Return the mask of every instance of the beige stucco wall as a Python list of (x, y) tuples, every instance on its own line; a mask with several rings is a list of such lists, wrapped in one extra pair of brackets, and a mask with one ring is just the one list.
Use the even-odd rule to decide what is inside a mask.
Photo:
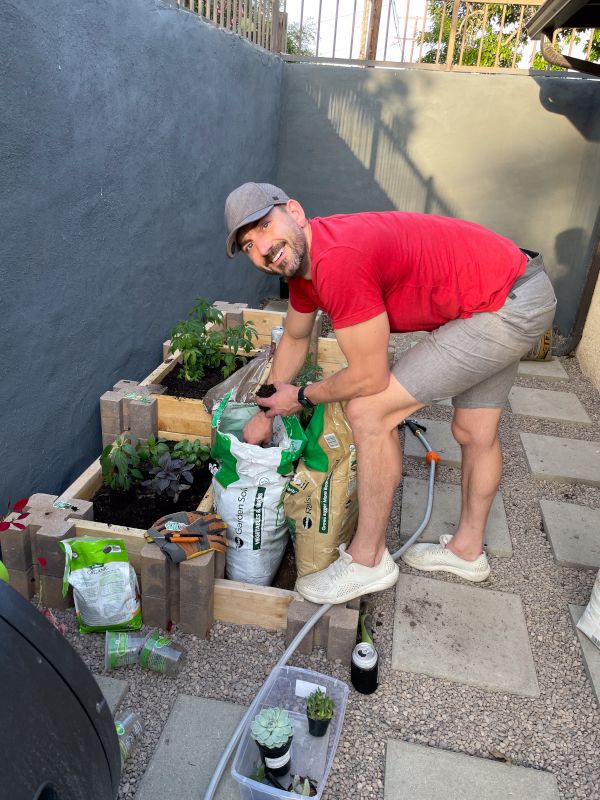
[(590, 377), (600, 391), (600, 279), (598, 279), (588, 314), (581, 341), (577, 349), (577, 353), (583, 372)]

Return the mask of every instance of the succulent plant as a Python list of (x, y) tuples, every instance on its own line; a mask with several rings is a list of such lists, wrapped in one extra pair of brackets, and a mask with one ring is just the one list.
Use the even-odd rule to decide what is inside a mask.
[(332, 718), (335, 705), (333, 699), (329, 697), (320, 689), (317, 689), (307, 697), (306, 702), (307, 715), (310, 719), (317, 720), (328, 720)]
[(308, 778), (294, 775), (288, 791), (299, 795), (308, 797), (316, 795), (316, 786), (315, 782)]
[(283, 746), (293, 735), (294, 730), (292, 721), (287, 710), (276, 707), (264, 709), (256, 715), (251, 725), (251, 733), (252, 737), (258, 744), (271, 749), (277, 748)]

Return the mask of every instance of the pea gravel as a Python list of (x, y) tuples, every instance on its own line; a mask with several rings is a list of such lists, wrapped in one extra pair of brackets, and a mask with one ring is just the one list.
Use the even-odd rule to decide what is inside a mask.
[[(324, 800), (382, 800), (384, 796), (385, 742), (392, 738), (547, 771), (556, 775), (562, 800), (600, 798), (600, 712), (585, 672), (580, 647), (570, 619), (568, 604), (587, 604), (596, 571), (556, 567), (542, 524), (539, 501), (543, 498), (600, 508), (600, 488), (532, 480), (518, 434), (525, 431), (579, 439), (600, 441), (600, 396), (590, 381), (582, 374), (576, 358), (560, 359), (570, 379), (559, 387), (534, 378), (518, 378), (517, 385), (575, 392), (593, 421), (592, 426), (553, 422), (504, 413), (500, 427), (504, 456), (504, 471), (501, 488), (515, 554), (509, 559), (491, 558), (492, 576), (484, 586), (521, 595), (541, 694), (538, 700), (488, 692), (434, 678), (391, 670), (394, 590), (363, 598), (364, 605), (372, 614), (376, 644), (380, 658), (380, 688), (370, 697), (351, 691), (342, 736), (324, 796)], [(186, 652), (184, 671), (175, 680), (135, 667), (109, 673), (130, 683), (121, 707), (137, 710), (146, 726), (142, 741), (124, 768), (118, 799), (133, 798), (178, 693), (183, 693), (248, 705), (285, 649), (285, 634), (216, 622), (207, 641), (173, 630), (174, 638)], [(56, 614), (67, 627), (67, 637), (94, 673), (104, 674), (103, 635), (78, 635), (72, 610)], [(294, 654), (290, 664), (323, 672), (349, 683), (349, 664), (328, 661), (319, 648), (309, 656)], [(397, 492), (388, 533), (390, 550), (397, 550), (401, 488)], [(419, 417), (450, 421), (451, 408), (435, 406), (422, 410)], [(425, 478), (429, 469), (419, 461), (406, 459), (403, 475)], [(460, 470), (441, 466), (438, 481), (459, 484)], [(406, 336), (396, 336), (398, 350), (406, 348), (412, 340)], [(437, 576), (430, 579), (461, 582), (451, 576)]]

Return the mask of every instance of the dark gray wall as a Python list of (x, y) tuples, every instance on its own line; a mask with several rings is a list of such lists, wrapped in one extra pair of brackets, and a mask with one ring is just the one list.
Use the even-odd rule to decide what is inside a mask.
[(571, 330), (591, 256), (600, 197), (600, 82), (581, 78), (535, 78), (525, 75), (446, 73), (421, 70), (400, 71), (293, 64), (286, 64), (282, 92), (281, 131), (277, 181), (286, 191), (301, 200), (310, 215), (394, 209), (435, 213), (470, 219), (495, 230), (527, 248), (542, 251), (559, 298), (556, 322), (564, 334)]
[(3, 109), (0, 118), (0, 336), (3, 365), (0, 386), (1, 443), (0, 466), (0, 514), (9, 500), (36, 491), (58, 492), (99, 453), (98, 397), (119, 378), (142, 379), (161, 359), (161, 344), (176, 321), (186, 315), (196, 296), (251, 302), (278, 290), (277, 284), (239, 262), (229, 262), (224, 251), (223, 205), (227, 192), (246, 179), (273, 180), (275, 167), (282, 63), (238, 38), (209, 26), (190, 14), (153, 0), (3, 1), (0, 5), (0, 93)]

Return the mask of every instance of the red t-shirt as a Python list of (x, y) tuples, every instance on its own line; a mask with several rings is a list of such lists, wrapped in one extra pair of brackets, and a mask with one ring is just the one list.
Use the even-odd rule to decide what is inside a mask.
[(432, 330), (453, 319), (470, 317), (474, 313), (497, 310), (503, 305), (513, 283), (525, 270), (527, 258), (517, 246), (507, 239), (474, 223), (427, 214), (399, 212), (372, 212), (310, 219), (312, 234), (311, 257), (311, 280), (289, 278), (290, 302), (295, 311), (309, 313), (320, 307), (330, 316), (335, 330), (368, 320), (386, 311), (392, 332)]

